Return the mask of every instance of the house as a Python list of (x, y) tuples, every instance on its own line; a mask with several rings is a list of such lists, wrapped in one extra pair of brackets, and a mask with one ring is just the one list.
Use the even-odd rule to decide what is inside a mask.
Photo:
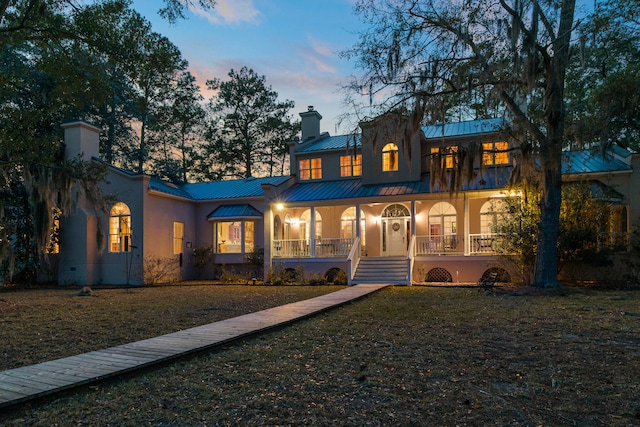
[[(494, 266), (496, 237), (491, 231), (514, 164), (501, 118), (426, 126), (411, 137), (403, 117), (389, 114), (361, 124), (361, 134), (332, 136), (321, 130), (321, 115), (311, 107), (302, 114), (302, 137), (290, 143), (290, 176), (270, 177), (178, 185), (110, 166), (103, 190), (115, 198), (107, 216), (93, 211), (85, 204), (61, 226), (57, 282), (84, 284), (141, 284), (152, 269), (170, 269), (175, 279), (195, 279), (199, 273), (194, 265), (194, 249), (212, 247), (212, 262), (201, 274), (210, 279), (223, 268), (247, 268), (246, 255), (258, 248), (264, 249), (265, 272), (274, 267), (294, 270), (302, 266), (305, 271), (323, 275), (340, 270), (347, 274), (350, 284), (373, 282), (408, 284), (420, 282), (447, 282), (474, 283)], [(596, 193), (616, 202), (605, 233), (625, 238), (634, 220), (640, 216), (640, 199), (632, 191), (640, 186), (640, 156), (618, 147), (607, 157), (588, 151), (567, 152), (564, 164), (565, 181), (588, 180)], [(64, 124), (67, 155), (96, 160), (99, 129), (82, 122)], [(460, 183), (454, 193), (441, 181), (455, 179), (453, 152), (466, 147), (476, 147), (476, 153), (466, 157), (484, 162), (473, 180)]]

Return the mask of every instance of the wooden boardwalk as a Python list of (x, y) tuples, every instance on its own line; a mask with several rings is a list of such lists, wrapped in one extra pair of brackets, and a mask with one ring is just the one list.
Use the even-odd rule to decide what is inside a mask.
[(65, 390), (99, 381), (107, 378), (224, 344), (251, 335), (284, 325), (346, 303), (362, 297), (389, 285), (358, 285), (321, 296), (253, 313), (136, 342), (78, 355), (0, 372), (0, 408), (9, 406)]

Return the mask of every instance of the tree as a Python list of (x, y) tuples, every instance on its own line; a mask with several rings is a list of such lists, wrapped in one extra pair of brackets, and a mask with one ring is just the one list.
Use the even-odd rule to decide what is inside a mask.
[(99, 124), (108, 123), (109, 146), (108, 156), (114, 159), (113, 142), (118, 134), (127, 134), (129, 129), (127, 122), (133, 115), (134, 100), (145, 118), (150, 116), (159, 102), (155, 97), (165, 80), (167, 63), (183, 65), (178, 51), (167, 40), (152, 32), (147, 22), (129, 8), (130, 2), (123, 0), (100, 1), (84, 6), (74, 1), (9, 0), (0, 2), (0, 55), (3, 65), (0, 75), (0, 255), (4, 278), (17, 274), (23, 281), (34, 281), (36, 268), (46, 261), (54, 221), (57, 216), (70, 214), (78, 197), (88, 197), (98, 209), (103, 208), (98, 186), (104, 171), (95, 163), (65, 159), (60, 123), (81, 119)]
[(249, 177), (256, 173), (264, 173), (269, 164), (269, 158), (282, 150), (284, 143), (280, 132), (288, 132), (294, 130), (289, 125), (288, 111), (294, 107), (293, 101), (278, 102), (278, 93), (267, 86), (265, 76), (260, 76), (251, 69), (244, 67), (237, 72), (232, 69), (228, 75), (230, 80), (224, 81), (217, 79), (207, 81), (208, 89), (218, 91), (217, 95), (210, 100), (210, 108), (212, 115), (208, 136), (213, 152), (218, 153), (218, 162), (223, 171), (222, 175), (229, 177)]
[(640, 23), (638, 19), (638, 10), (640, 6), (637, 0), (619, 1), (607, 1), (597, 3), (592, 19), (588, 21), (582, 26), (579, 42), (572, 57), (572, 66), (567, 77), (567, 137), (579, 146), (589, 146), (600, 145), (604, 150), (615, 144), (636, 150), (640, 149), (640, 78)]
[(204, 109), (200, 103), (203, 98), (197, 85), (194, 76), (187, 72), (183, 72), (172, 85), (167, 102), (160, 109), (161, 122), (164, 123), (160, 132), (158, 132), (162, 148), (162, 156), (155, 159), (154, 171), (156, 175), (166, 177), (176, 183), (184, 183), (188, 181), (196, 162), (198, 154), (197, 144), (200, 140), (200, 134), (205, 115)]
[[(605, 198), (599, 200), (594, 198), (589, 182), (580, 181), (564, 183), (559, 221), (561, 230), (557, 244), (557, 274), (565, 266), (571, 263), (577, 264), (584, 263), (594, 266), (611, 266), (611, 252), (618, 249), (626, 250), (626, 244), (616, 248), (617, 242), (608, 235), (608, 230), (611, 230), (611, 221), (615, 219), (612, 208), (613, 204)], [(534, 186), (513, 188), (511, 192), (520, 195), (505, 198), (501, 209), (498, 210), (499, 220), (492, 225), (492, 232), (501, 236), (496, 249), (502, 255), (503, 261), (512, 265), (518, 270), (524, 283), (531, 284), (533, 279), (532, 274), (537, 252), (537, 237), (540, 214), (540, 190)]]
[[(50, 21), (41, 19), (51, 11), (66, 8), (77, 8), (77, 2), (73, 0), (0, 0), (0, 7), (0, 28), (0, 32), (5, 33), (17, 32), (26, 30), (34, 36), (39, 33), (57, 31), (57, 26)], [(212, 10), (215, 6), (215, 0), (164, 0), (164, 7), (158, 10), (159, 15), (172, 23), (185, 18), (185, 10), (190, 8), (199, 7), (204, 10)], [(122, 0), (122, 4), (130, 5), (130, 1)]]
[[(412, 118), (404, 127), (411, 135), (417, 132), (428, 109), (435, 103), (463, 93), (487, 92), (508, 111), (512, 124), (511, 131), (519, 146), (519, 153), (515, 153), (514, 177), (525, 178), (528, 171), (534, 171), (541, 184), (540, 216), (536, 258), (533, 284), (542, 287), (558, 287), (556, 242), (559, 234), (559, 218), (561, 199), (561, 165), (565, 123), (564, 86), (570, 58), (571, 37), (574, 30), (575, 0), (545, 3), (534, 0), (508, 0), (471, 2), (463, 0), (449, 2), (406, 0), (359, 0), (355, 10), (372, 26), (361, 34), (359, 43), (344, 55), (358, 59), (358, 65), (364, 69), (364, 77), (353, 82), (352, 89), (361, 92), (364, 88), (383, 100), (375, 106), (379, 110), (411, 110)], [(539, 159), (539, 169), (531, 167), (535, 159)], [(408, 144), (410, 138), (404, 137), (404, 144)], [(466, 155), (461, 149), (457, 156)]]

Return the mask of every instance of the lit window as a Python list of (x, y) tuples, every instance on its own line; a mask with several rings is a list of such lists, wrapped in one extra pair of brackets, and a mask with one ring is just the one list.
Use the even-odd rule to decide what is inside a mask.
[[(352, 239), (356, 237), (355, 226), (356, 228), (356, 211), (355, 207), (351, 207), (344, 210), (341, 216), (341, 233), (340, 237), (343, 239)], [(365, 213), (361, 210), (360, 218), (361, 227), (360, 231), (361, 243), (362, 246), (365, 246), (366, 242), (365, 233), (366, 229), (365, 218)]]
[(388, 143), (383, 147), (382, 152), (382, 171), (394, 171), (398, 170), (398, 148), (396, 144), (392, 143)]
[(254, 247), (254, 222), (244, 222), (244, 249), (245, 253), (253, 252)]
[(182, 245), (184, 234), (184, 223), (180, 222), (173, 222), (173, 253), (178, 254), (182, 253)]
[(450, 169), (454, 167), (454, 157), (458, 150), (458, 146), (446, 146), (448, 147), (439, 148), (435, 147), (431, 148), (432, 157), (435, 157), (432, 155), (443, 155), (445, 160), (445, 168)]
[(53, 213), (52, 211), (53, 219), (52, 227), (51, 229), (49, 239), (49, 243), (46, 249), (46, 254), (58, 254), (59, 252), (60, 217), (62, 212), (57, 208), (53, 208)]
[[(307, 240), (311, 239), (311, 212), (309, 208), (300, 215), (299, 224), (300, 238), (303, 240)], [(315, 211), (315, 238), (319, 240), (322, 236), (322, 218), (321, 214), (317, 211)]]
[(129, 252), (131, 249), (132, 232), (131, 227), (131, 215), (130, 210), (126, 204), (121, 202), (118, 202), (111, 208), (109, 222), (109, 252)]
[(355, 176), (362, 176), (362, 155), (358, 154), (354, 156), (349, 155), (345, 156), (340, 156), (340, 172), (342, 177)]
[(316, 158), (312, 159), (308, 159), (300, 160), (299, 164), (299, 168), (300, 180), (321, 179), (322, 177), (322, 171), (321, 158)]
[(244, 253), (251, 252), (254, 247), (254, 232), (255, 226), (253, 221), (230, 221), (228, 222), (218, 222), (214, 224), (214, 229), (217, 253), (242, 253), (244, 244)]
[(490, 142), (482, 144), (483, 150), (483, 165), (492, 165), (507, 164), (509, 163), (508, 148), (508, 142)]
[(483, 204), (480, 211), (480, 230), (481, 234), (486, 235), (493, 233), (498, 223), (504, 219), (507, 208), (506, 204), (503, 200), (497, 199), (492, 199)]

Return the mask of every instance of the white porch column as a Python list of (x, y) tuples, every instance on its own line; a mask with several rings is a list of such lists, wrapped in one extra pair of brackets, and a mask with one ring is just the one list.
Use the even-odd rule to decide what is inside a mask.
[(416, 206), (415, 200), (412, 200), (410, 204), (411, 225), (411, 236), (415, 236), (416, 232), (415, 233), (416, 227), (416, 211), (415, 204)]
[(310, 237), (309, 235), (310, 241), (310, 255), (312, 258), (315, 257), (316, 253), (316, 246), (315, 242), (316, 232), (315, 209), (315, 207), (311, 206), (310, 211)]
[(356, 204), (355, 207), (356, 211), (355, 232), (356, 237), (360, 237), (361, 239), (361, 213), (360, 204)]
[(464, 201), (464, 239), (465, 243), (464, 248), (464, 255), (469, 257), (470, 251), (470, 244), (469, 229), (470, 225), (469, 212), (469, 200), (466, 193), (463, 193)]
[(269, 279), (268, 273), (272, 265), (272, 259), (271, 252), (272, 254), (273, 236), (272, 231), (273, 227), (274, 215), (273, 217), (272, 203), (269, 203), (264, 213), (263, 218), (263, 241), (264, 255), (263, 278), (265, 281)]

